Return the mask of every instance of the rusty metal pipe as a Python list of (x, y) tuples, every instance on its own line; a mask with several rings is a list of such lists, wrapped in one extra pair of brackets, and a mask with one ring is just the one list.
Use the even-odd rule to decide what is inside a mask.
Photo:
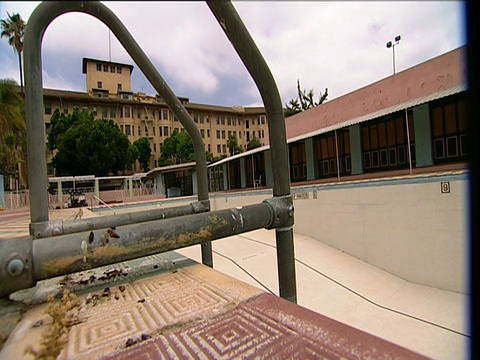
[(262, 203), (239, 208), (235, 208), (162, 220), (152, 221), (129, 225), (119, 226), (113, 232), (107, 229), (57, 236), (33, 241), (33, 271), (35, 280), (40, 280), (110, 264), (198, 244), (270, 226), (274, 223), (274, 209), (269, 203)]

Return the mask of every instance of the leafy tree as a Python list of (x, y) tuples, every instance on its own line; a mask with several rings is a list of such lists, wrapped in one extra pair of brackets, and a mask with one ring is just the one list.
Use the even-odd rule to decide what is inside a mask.
[(159, 159), (160, 166), (170, 165), (183, 163), (193, 161), (195, 160), (195, 153), (193, 143), (188, 133), (184, 132), (179, 133), (179, 132), (175, 130), (170, 137), (166, 138), (163, 144), (162, 149), (162, 153)]
[(305, 88), (302, 92), (299, 79), (297, 79), (297, 87), (298, 99), (291, 99), (289, 103), (285, 104), (286, 108), (284, 114), (285, 117), (291, 116), (306, 110), (317, 106), (323, 103), (327, 99), (328, 95), (328, 88), (325, 88), (325, 92), (320, 94), (318, 103), (314, 101), (314, 92), (311, 88), (307, 94)]
[(26, 25), (24, 21), (18, 13), (10, 15), (7, 11), (8, 18), (0, 20), (0, 28), (2, 29), (0, 37), (7, 37), (9, 43), (17, 54), (18, 56), (19, 68), (20, 76), (21, 92), (22, 98), (24, 94), (23, 83), (22, 56), (23, 46), (23, 41), (25, 30)]
[(231, 156), (242, 152), (243, 150), (238, 144), (238, 140), (235, 134), (230, 134), (227, 140), (227, 146), (229, 150)]
[(2, 79), (0, 82), (0, 160), (2, 169), (10, 173), (15, 174), (17, 169), (19, 170), (20, 183), (22, 186), (27, 184), (26, 172), (26, 127), (24, 109), (24, 100), (18, 92), (18, 85), (14, 80), (8, 79)]
[(179, 141), (177, 147), (177, 159), (179, 159), (181, 163), (195, 161), (195, 151), (193, 143), (190, 136), (187, 132), (183, 132), (178, 134)]
[(5, 133), (9, 131), (19, 132), (18, 131), (25, 133), (26, 129), (24, 106), (24, 101), (18, 92), (17, 83), (11, 79), (0, 79), (0, 133)]
[(150, 170), (150, 164), (151, 150), (150, 143), (146, 137), (142, 137), (134, 142), (133, 144), (138, 150), (138, 158), (141, 166), (146, 173)]
[[(57, 175), (83, 175), (90, 174), (98, 176), (107, 176), (111, 171), (115, 176), (120, 171), (124, 171), (129, 164), (133, 152), (129, 149), (131, 145), (127, 137), (112, 120), (102, 119), (94, 120), (93, 114), (82, 113), (78, 113), (79, 118), (67, 129), (65, 133), (57, 136), (56, 141), (56, 147), (58, 151), (52, 160), (53, 165), (56, 169)], [(74, 115), (68, 115), (64, 117), (67, 122), (73, 120), (68, 118)]]
[[(135, 161), (139, 158), (140, 154), (139, 149), (134, 145), (130, 143), (129, 144), (127, 152), (127, 165), (135, 163)], [(126, 169), (126, 165), (122, 173), (124, 174)]]
[(253, 136), (249, 141), (247, 144), (247, 150), (249, 150), (262, 146), (262, 145), (259, 139), (254, 135)]
[[(75, 124), (81, 119), (83, 119), (86, 115), (79, 110), (78, 108), (74, 108), (73, 113), (68, 115), (62, 112), (62, 114), (58, 108), (53, 111), (50, 121), (51, 127), (48, 136), (48, 145), (51, 151), (57, 148), (57, 141), (60, 136), (65, 134), (70, 127)], [(91, 115), (92, 120), (94, 115)]]

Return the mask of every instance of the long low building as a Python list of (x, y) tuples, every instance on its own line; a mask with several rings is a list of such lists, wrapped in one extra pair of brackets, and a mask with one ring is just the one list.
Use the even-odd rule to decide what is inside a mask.
[[(433, 166), (448, 168), (465, 168), (468, 155), (468, 136), (466, 107), (467, 87), (466, 74), (466, 48), (462, 47), (457, 49), (308, 110), (287, 118), (286, 125), (290, 159), (290, 176), (292, 183), (311, 181), (354, 179), (360, 177), (382, 176), (423, 172)], [(273, 186), (268, 142), (265, 146), (230, 157), (210, 165), (210, 177), (211, 191), (229, 190), (260, 186)]]

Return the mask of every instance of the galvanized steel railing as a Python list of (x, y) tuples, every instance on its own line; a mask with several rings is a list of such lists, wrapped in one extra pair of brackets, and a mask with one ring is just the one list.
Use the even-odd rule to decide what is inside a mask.
[[(267, 112), (271, 149), (273, 180), (273, 197), (259, 204), (211, 212), (208, 196), (207, 167), (203, 141), (198, 128), (186, 110), (125, 27), (112, 11), (99, 2), (60, 2), (41, 3), (31, 15), (26, 31), (24, 45), (24, 57), (29, 177), (30, 181), (30, 236), (0, 241), (0, 297), (33, 286), (40, 280), (104, 265), (197, 244), (202, 245), (202, 263), (213, 267), (211, 245), (210, 241), (261, 228), (276, 229), (278, 271), (280, 296), (296, 303), (296, 287), (293, 238), (293, 204), (290, 192), (289, 166), (284, 117), (281, 99), (273, 77), (266, 63), (231, 2), (206, 2), (253, 78), (261, 94)], [(41, 50), (42, 39), (47, 26), (57, 17), (68, 12), (80, 12), (92, 15), (107, 25), (191, 136), (194, 145), (196, 157), (198, 192), (198, 201), (189, 205), (166, 209), (67, 221), (49, 221), (46, 166), (44, 134)]]

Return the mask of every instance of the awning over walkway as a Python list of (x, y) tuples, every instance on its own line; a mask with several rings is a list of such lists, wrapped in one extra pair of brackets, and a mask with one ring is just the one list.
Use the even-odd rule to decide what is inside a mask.
[(364, 115), (339, 123), (335, 124), (293, 137), (287, 140), (287, 143), (291, 143), (325, 133), (371, 120), (403, 110), (436, 100), (459, 93), (468, 89), (467, 83), (463, 83), (456, 86), (417, 98), (406, 101), (393, 106), (389, 107)]

